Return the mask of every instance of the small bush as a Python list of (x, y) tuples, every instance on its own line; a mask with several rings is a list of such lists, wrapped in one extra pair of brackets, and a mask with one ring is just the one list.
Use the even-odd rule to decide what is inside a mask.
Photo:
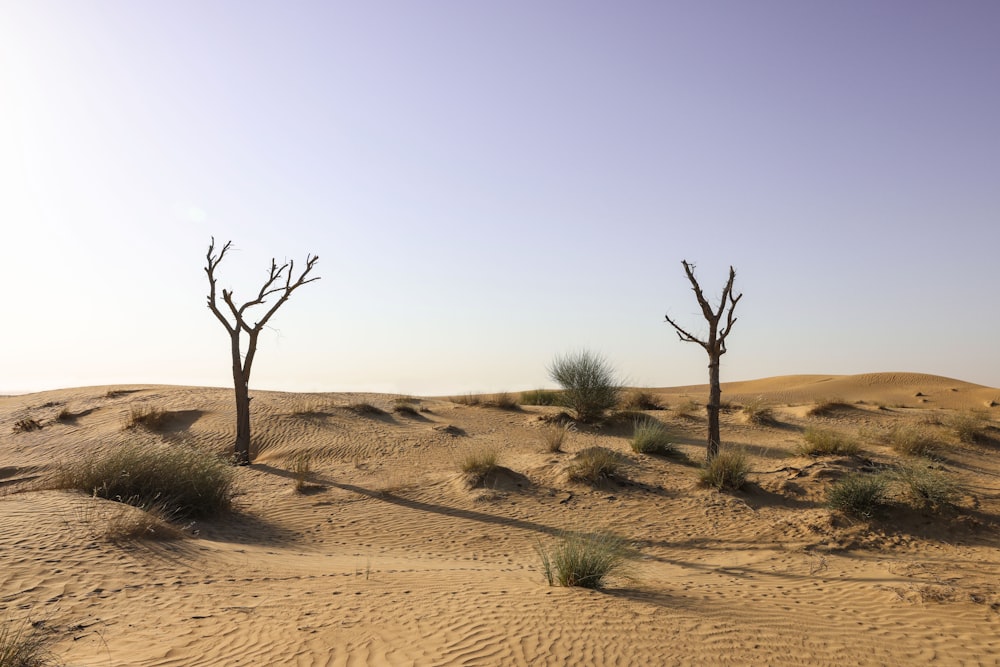
[(521, 405), (540, 406), (558, 406), (562, 405), (562, 395), (560, 391), (550, 390), (539, 389), (521, 392), (519, 401)]
[(466, 476), (467, 483), (471, 486), (476, 486), (482, 484), (490, 474), (499, 468), (499, 454), (497, 449), (493, 447), (484, 447), (466, 452), (459, 461), (459, 468)]
[(812, 416), (825, 416), (839, 409), (851, 407), (847, 401), (839, 398), (827, 398), (819, 401), (811, 408), (807, 411), (807, 415)]
[(750, 471), (749, 460), (745, 452), (740, 449), (727, 449), (720, 452), (706, 465), (701, 469), (699, 480), (702, 485), (722, 490), (741, 490), (745, 484)]
[(482, 402), (482, 397), (479, 395), (470, 393), (452, 397), (450, 400), (455, 403), (468, 406), (479, 406)]
[(42, 426), (39, 422), (32, 418), (23, 418), (14, 423), (13, 430), (14, 433), (28, 432), (42, 429)]
[(587, 535), (572, 535), (565, 537), (560, 545), (548, 552), (539, 544), (537, 550), (541, 560), (543, 573), (549, 585), (572, 586), (594, 589), (600, 589), (609, 575), (621, 570), (625, 562), (627, 551), (624, 541), (610, 533), (596, 533)]
[(617, 405), (621, 389), (614, 370), (602, 356), (586, 351), (582, 351), (556, 358), (548, 369), (550, 377), (563, 388), (563, 396), (566, 406), (574, 411), (578, 420), (587, 423), (596, 421), (603, 417), (604, 413)]
[(973, 444), (984, 439), (986, 434), (986, 420), (980, 415), (973, 412), (952, 415), (945, 423), (958, 438), (961, 442)]
[(554, 424), (543, 427), (541, 431), (541, 437), (547, 451), (554, 453), (562, 451), (562, 447), (569, 433), (576, 428), (571, 424), (560, 426)]
[(869, 519), (887, 500), (887, 481), (884, 475), (878, 474), (865, 474), (857, 473), (846, 476), (835, 483), (829, 489), (827, 495), (828, 504), (834, 509), (859, 518)]
[(170, 412), (161, 410), (147, 404), (134, 404), (130, 406), (130, 411), (125, 424), (125, 429), (142, 428), (154, 432), (162, 431), (170, 421), (171, 416)]
[(347, 410), (359, 416), (370, 416), (374, 417), (381, 416), (388, 414), (385, 410), (366, 402), (356, 402), (347, 406)]
[(596, 484), (605, 479), (619, 477), (623, 464), (623, 457), (615, 451), (602, 447), (596, 446), (579, 451), (568, 469), (569, 479), (573, 481)]
[(675, 409), (676, 415), (686, 418), (693, 418), (705, 413), (705, 404), (699, 402), (693, 399), (687, 399), (687, 400), (677, 405)]
[(183, 519), (211, 516), (229, 508), (232, 499), (233, 469), (218, 457), (203, 451), (183, 446), (156, 447), (129, 443), (106, 451), (88, 456), (82, 460), (62, 467), (55, 479), (56, 488), (76, 489), (102, 498), (118, 501), (144, 509), (158, 508), (168, 517)]
[(663, 410), (664, 406), (661, 400), (654, 394), (648, 391), (636, 389), (628, 392), (623, 398), (619, 407), (623, 410), (650, 411)]
[(944, 472), (930, 468), (925, 465), (916, 463), (900, 467), (895, 473), (895, 477), (903, 487), (904, 493), (910, 501), (919, 507), (929, 508), (935, 510), (954, 505), (961, 495), (961, 490), (957, 483)]
[(677, 453), (677, 447), (671, 439), (669, 432), (661, 422), (651, 419), (644, 419), (634, 422), (633, 436), (630, 442), (631, 448), (637, 453), (661, 455), (671, 455)]
[(34, 624), (24, 621), (16, 624), (10, 621), (6, 621), (0, 627), (0, 667), (44, 667), (57, 664), (47, 648), (49, 640), (42, 631), (43, 623)]
[(928, 457), (933, 455), (937, 450), (938, 446), (932, 435), (926, 430), (912, 426), (896, 426), (890, 430), (886, 438), (887, 442), (894, 451), (907, 456), (917, 456)]
[(489, 395), (483, 398), (482, 404), (487, 407), (495, 408), (505, 410), (518, 410), (520, 406), (517, 399), (513, 395), (508, 392), (501, 392)]
[(856, 454), (860, 451), (860, 447), (856, 440), (850, 437), (832, 430), (808, 428), (803, 435), (804, 442), (799, 448), (800, 453), (811, 456), (838, 455), (851, 455)]
[(771, 425), (775, 423), (774, 413), (772, 408), (764, 404), (763, 399), (757, 398), (749, 401), (743, 406), (741, 410), (745, 420), (749, 424), (757, 426), (764, 426)]

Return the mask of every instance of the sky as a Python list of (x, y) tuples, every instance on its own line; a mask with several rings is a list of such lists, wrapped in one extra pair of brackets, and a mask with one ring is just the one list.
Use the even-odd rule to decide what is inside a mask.
[(556, 356), (586, 350), (603, 355), (628, 384), (655, 388), (708, 382), (704, 349), (678, 340), (663, 315), (701, 334), (706, 329), (680, 261), (689, 260), (709, 298), (717, 299), (732, 265), (741, 299), (721, 371), (724, 382), (791, 374), (914, 371), (1000, 387), (998, 269), (1000, 240), (1000, 4), (990, 0), (699, 1), (469, 0), (412, 2), (0, 0), (0, 261), (6, 286), (0, 339), (0, 392), (123, 383), (232, 386), (228, 334), (207, 308), (206, 252), (211, 239), (234, 242), (217, 275), (242, 303), (255, 297), (271, 263), (317, 255), (316, 280), (293, 293), (260, 337), (250, 388), (296, 391), (374, 391), (432, 395), (553, 387), (546, 369)]

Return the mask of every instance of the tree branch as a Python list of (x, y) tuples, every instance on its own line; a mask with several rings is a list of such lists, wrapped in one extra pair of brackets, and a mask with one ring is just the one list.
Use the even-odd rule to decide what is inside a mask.
[[(218, 255), (214, 254), (215, 241), (213, 235), (206, 257), (207, 262), (205, 269), (210, 285), (210, 292), (208, 296), (207, 303), (209, 308), (231, 334), (235, 331), (236, 327), (230, 324), (223, 315), (218, 308), (216, 298), (216, 279), (214, 273), (215, 269), (222, 260), (227, 252), (231, 247), (232, 241), (227, 242), (222, 248)], [(224, 299), (226, 294), (226, 290), (223, 290)]]

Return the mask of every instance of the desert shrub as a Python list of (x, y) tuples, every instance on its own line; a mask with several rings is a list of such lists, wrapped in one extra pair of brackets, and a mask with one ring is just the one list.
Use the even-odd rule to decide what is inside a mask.
[(545, 446), (547, 451), (554, 453), (562, 451), (562, 447), (569, 433), (576, 429), (572, 423), (561, 426), (553, 424), (547, 425), (541, 429), (541, 438)]
[(594, 589), (601, 588), (608, 576), (620, 570), (626, 561), (627, 548), (625, 542), (611, 533), (595, 533), (586, 535), (570, 535), (565, 537), (560, 544), (548, 552), (539, 544), (537, 550), (541, 560), (543, 573), (549, 585), (572, 586)]
[(984, 439), (986, 434), (986, 421), (983, 416), (974, 412), (955, 414), (945, 421), (946, 426), (956, 435), (961, 442), (972, 444)]
[(388, 414), (385, 410), (366, 402), (356, 402), (347, 406), (347, 410), (359, 416), (382, 416)]
[(157, 508), (168, 517), (180, 519), (196, 518), (213, 515), (229, 508), (233, 493), (233, 470), (226, 462), (211, 453), (185, 446), (152, 446), (127, 443), (105, 451), (88, 455), (82, 460), (61, 467), (55, 478), (55, 487), (76, 489), (103, 498), (126, 503), (144, 509)]
[(620, 476), (623, 463), (623, 457), (615, 451), (603, 447), (595, 446), (584, 449), (577, 453), (568, 469), (569, 480), (575, 481), (596, 484), (603, 480)]
[(32, 624), (26, 621), (17, 622), (7, 621), (0, 625), (0, 667), (45, 667), (57, 664), (48, 649), (49, 639), (42, 631), (42, 624)]
[(562, 393), (554, 390), (538, 389), (522, 392), (519, 399), (520, 405), (541, 406), (558, 406), (562, 405)]
[(887, 494), (888, 486), (886, 477), (881, 474), (871, 474), (855, 473), (844, 477), (836, 482), (827, 491), (827, 502), (833, 508), (853, 516), (868, 519), (882, 506), (887, 502)]
[(954, 505), (961, 495), (961, 490), (959, 486), (952, 478), (942, 471), (933, 469), (918, 463), (914, 463), (907, 465), (903, 465), (895, 471), (894, 476), (902, 486), (904, 494), (910, 501), (920, 507), (930, 508), (935, 510)]
[(807, 411), (807, 415), (812, 416), (823, 416), (839, 409), (850, 407), (848, 402), (839, 398), (827, 398), (819, 401)]
[(28, 432), (38, 430), (42, 428), (42, 426), (39, 422), (32, 418), (24, 418), (15, 422), (13, 429), (14, 433)]
[(638, 411), (653, 410), (663, 410), (664, 406), (661, 400), (654, 394), (648, 391), (635, 389), (626, 393), (622, 399), (619, 407), (624, 410), (634, 410)]
[(759, 426), (771, 425), (775, 423), (773, 409), (765, 404), (761, 398), (757, 398), (749, 401), (744, 405), (741, 410), (745, 420), (749, 424)]
[(892, 449), (901, 454), (909, 456), (931, 456), (936, 452), (938, 445), (934, 438), (927, 430), (912, 426), (894, 426), (887, 435), (886, 440)]
[(486, 407), (496, 408), (506, 410), (517, 410), (521, 407), (516, 397), (508, 392), (501, 392), (489, 395), (483, 398), (482, 404)]
[(850, 455), (857, 454), (861, 448), (855, 439), (834, 430), (809, 428), (803, 434), (804, 442), (799, 448), (800, 453), (812, 456), (835, 455)]
[(459, 468), (466, 476), (467, 483), (471, 486), (481, 485), (488, 476), (499, 468), (499, 451), (494, 447), (483, 447), (465, 452), (459, 460)]
[(642, 419), (634, 422), (633, 435), (629, 445), (636, 453), (663, 455), (670, 455), (677, 453), (677, 447), (671, 439), (670, 434), (665, 426), (659, 421), (652, 419)]
[(745, 452), (740, 449), (727, 449), (720, 452), (702, 468), (699, 478), (701, 484), (721, 490), (739, 490), (745, 485), (750, 469), (749, 460)]
[(451, 401), (460, 405), (473, 406), (480, 406), (483, 400), (481, 396), (476, 394), (469, 393), (451, 397)]
[(617, 405), (621, 389), (614, 370), (602, 356), (586, 351), (583, 351), (556, 358), (548, 369), (550, 377), (563, 388), (563, 398), (566, 406), (574, 411), (578, 420), (586, 423), (599, 420), (606, 411)]
[(125, 421), (125, 429), (142, 428), (154, 432), (158, 432), (163, 430), (169, 422), (171, 415), (169, 411), (164, 411), (147, 404), (133, 404)]
[(693, 418), (705, 412), (705, 403), (700, 403), (694, 399), (688, 399), (680, 403), (674, 408), (678, 416), (689, 418)]

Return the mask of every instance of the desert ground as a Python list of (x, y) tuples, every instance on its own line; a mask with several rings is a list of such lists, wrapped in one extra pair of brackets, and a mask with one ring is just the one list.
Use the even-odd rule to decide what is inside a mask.
[[(640, 455), (629, 447), (635, 413), (599, 424), (570, 426), (561, 452), (550, 452), (543, 440), (563, 409), (551, 406), (496, 407), (470, 396), (405, 398), (391, 395), (253, 392), (254, 464), (236, 469), (234, 508), (220, 516), (183, 525), (178, 539), (124, 538), (109, 529), (140, 510), (76, 491), (53, 489), (50, 475), (95, 451), (129, 442), (169, 447), (187, 445), (223, 453), (232, 447), (236, 423), (231, 389), (160, 386), (87, 387), (0, 398), (0, 623), (33, 623), (60, 665), (147, 665), (997, 665), (1000, 656), (1000, 390), (941, 377), (908, 373), (791, 376), (723, 384), (722, 448), (742, 447), (750, 459), (749, 483), (740, 491), (720, 491), (699, 485), (699, 465), (704, 459), (706, 386), (648, 389), (666, 408), (642, 412), (667, 426), (681, 456)], [(933, 454), (912, 463), (948, 476), (960, 491), (947, 505), (922, 505), (898, 493), (870, 520), (829, 508), (827, 490), (847, 473), (892, 468), (910, 460), (891, 446), (886, 435), (902, 424), (918, 429), (936, 443)], [(631, 557), (601, 590), (547, 585), (538, 554), (570, 534), (610, 530), (630, 544)], [(566, 472), (577, 452), (597, 445), (622, 454), (622, 472), (595, 484), (571, 481)], [(801, 451), (807, 429), (835, 430), (861, 445), (857, 454), (814, 456)], [(476, 485), (459, 468), (467, 453), (493, 449), (501, 467)], [(156, 429), (128, 426), (136, 408), (161, 410), (167, 417)], [(770, 407), (773, 420), (759, 425), (748, 421), (745, 406)], [(976, 419), (976, 433), (961, 437), (954, 427), (958, 416)], [(382, 408), (382, 413), (359, 411), (360, 403)]]

